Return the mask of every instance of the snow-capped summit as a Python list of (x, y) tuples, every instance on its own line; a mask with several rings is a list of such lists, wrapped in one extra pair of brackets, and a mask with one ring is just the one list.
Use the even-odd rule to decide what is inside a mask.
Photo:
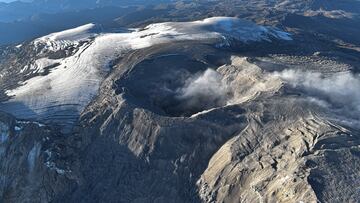
[(44, 40), (63, 41), (76, 41), (84, 39), (90, 37), (88, 36), (93, 36), (97, 33), (94, 32), (97, 31), (97, 27), (95, 24), (91, 23), (75, 28), (59, 32), (53, 33), (49, 35), (39, 38), (39, 40)]
[(74, 45), (78, 45), (80, 42), (88, 40), (100, 34), (101, 30), (101, 26), (91, 23), (85, 25), (71, 29), (59, 32), (53, 33), (39, 38), (35, 40), (34, 41), (34, 45), (37, 46), (45, 46), (46, 49), (52, 51), (56, 51), (58, 50), (65, 49), (69, 46)]
[(224, 17), (216, 17), (192, 22), (169, 22), (152, 24), (140, 29), (129, 29), (119, 33), (101, 33), (101, 27), (94, 24), (89, 24), (68, 30), (55, 33), (37, 39), (32, 43), (46, 51), (41, 53), (72, 50), (65, 58), (53, 59), (44, 57), (35, 61), (33, 66), (39, 71), (44, 70), (51, 66), (49, 73), (33, 77), (23, 82), (18, 88), (6, 90), (7, 95), (12, 98), (1, 105), (0, 109), (10, 112), (21, 118), (27, 119), (31, 118), (53, 120), (68, 120), (77, 116), (96, 94), (101, 83), (109, 69), (109, 63), (122, 55), (134, 50), (141, 49), (155, 45), (183, 41), (196, 41), (213, 45), (224, 44), (229, 38), (248, 43), (252, 41), (258, 41), (275, 39), (284, 40), (291, 40), (290, 35), (274, 28), (260, 26), (253, 23), (236, 18)]
[(167, 43), (172, 41), (195, 40), (222, 40), (230, 38), (244, 42), (257, 41), (265, 40), (270, 42), (271, 38), (282, 40), (291, 40), (290, 34), (272, 27), (261, 26), (248, 21), (233, 17), (213, 17), (202, 20), (190, 22), (168, 22), (151, 24), (142, 29), (137, 28), (124, 30), (126, 31), (122, 33), (106, 33), (100, 34), (102, 30), (100, 26), (91, 23), (75, 28), (55, 33), (39, 38), (34, 41), (35, 44), (48, 44), (47, 48), (54, 51), (60, 49), (62, 49), (71, 44), (75, 44), (89, 39), (98, 36), (101, 38), (104, 37), (108, 40), (116, 39), (117, 43), (121, 41), (116, 47), (122, 47), (125, 49), (138, 49), (161, 43)]

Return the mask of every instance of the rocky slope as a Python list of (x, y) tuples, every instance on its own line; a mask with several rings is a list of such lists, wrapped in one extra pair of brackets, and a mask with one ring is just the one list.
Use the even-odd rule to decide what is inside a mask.
[[(221, 17), (189, 22), (173, 22), (152, 24), (140, 29), (122, 29), (117, 32), (106, 33), (101, 27), (93, 24), (45, 36), (17, 47), (8, 48), (2, 52), (0, 74), (1, 98), (0, 109), (6, 113), (0, 113), (0, 202), (359, 202), (360, 136), (359, 121), (360, 105), (358, 63), (355, 43), (351, 46), (325, 37), (288, 27), (289, 33), (274, 27), (262, 26), (234, 18)], [(311, 7), (311, 3), (302, 6), (307, 9)], [(287, 4), (277, 5), (279, 10)], [(302, 3), (295, 1), (292, 6)]]

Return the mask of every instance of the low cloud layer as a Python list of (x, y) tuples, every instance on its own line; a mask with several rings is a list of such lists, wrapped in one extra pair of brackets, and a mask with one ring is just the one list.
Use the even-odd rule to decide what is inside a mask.
[(274, 75), (279, 77), (288, 83), (292, 86), (299, 89), (309, 96), (330, 108), (334, 111), (355, 120), (360, 118), (360, 75), (356, 75), (349, 72), (336, 73), (327, 75), (320, 73), (305, 71), (287, 70), (282, 71), (274, 73)]
[(225, 105), (228, 99), (229, 90), (226, 84), (222, 80), (222, 75), (214, 70), (208, 69), (201, 74), (189, 79), (183, 87), (177, 90), (177, 99), (181, 101), (183, 108), (194, 113), (204, 110), (216, 107)]

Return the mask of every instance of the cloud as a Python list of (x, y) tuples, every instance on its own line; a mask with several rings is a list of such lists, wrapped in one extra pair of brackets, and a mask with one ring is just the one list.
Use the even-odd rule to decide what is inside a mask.
[(281, 72), (276, 72), (272, 75), (279, 77), (293, 87), (299, 90), (311, 98), (315, 99), (319, 102), (329, 107), (333, 111), (337, 112), (339, 115), (346, 116), (352, 119), (358, 120), (360, 117), (360, 75), (347, 72), (331, 73), (328, 74), (308, 71), (290, 70), (285, 70)]
[(201, 74), (191, 78), (187, 80), (184, 86), (176, 91), (177, 95), (176, 98), (180, 101), (182, 108), (195, 113), (208, 109), (220, 106), (226, 105), (229, 95), (229, 89), (227, 85), (222, 81), (222, 75), (214, 70), (208, 69)]

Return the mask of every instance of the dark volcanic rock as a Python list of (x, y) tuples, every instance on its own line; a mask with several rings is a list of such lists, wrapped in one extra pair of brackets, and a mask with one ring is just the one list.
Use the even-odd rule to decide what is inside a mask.
[[(140, 37), (127, 38), (100, 33), (80, 41), (59, 40), (23, 43), (22, 46), (3, 48), (0, 54), (0, 109), (19, 116), (0, 112), (0, 202), (210, 202), (359, 202), (360, 160), (359, 97), (360, 79), (358, 74), (360, 50), (357, 38), (359, 19), (356, 13), (360, 3), (348, 1), (338, 2), (317, 0), (273, 1), (258, 0), (248, 1), (184, 1), (141, 8), (129, 11), (110, 23), (111, 25), (142, 26), (152, 22), (196, 20), (211, 16), (237, 16), (266, 25), (275, 25), (290, 33), (292, 40), (282, 40), (273, 36), (257, 41), (243, 41), (226, 35), (220, 40), (201, 40), (192, 38), (175, 41), (169, 40), (185, 34), (171, 32), (174, 27), (164, 29), (167, 40), (152, 44), (159, 34), (154, 32)], [(54, 102), (47, 106), (37, 105), (47, 99), (45, 93), (55, 86), (42, 87), (36, 93), (39, 100), (25, 94), (25, 100), (43, 115), (32, 112), (32, 117), (19, 118), (29, 110), (25, 104), (17, 103), (10, 109), (6, 102), (12, 100), (7, 91), (22, 86), (30, 80), (47, 76), (60, 68), (65, 71), (57, 76), (66, 78), (64, 72), (70, 68), (67, 64), (83, 64), (65, 60), (69, 58), (87, 62), (82, 56), (91, 45), (100, 46), (107, 55), (90, 53), (87, 59), (93, 59), (94, 64), (108, 69), (102, 72), (88, 64), (70, 76), (77, 76), (94, 71), (100, 86), (79, 111), (60, 110), (51, 115), (58, 106)], [(84, 91), (70, 86), (77, 81), (61, 81), (61, 92), (76, 89), (76, 93)], [(35, 62), (43, 58), (50, 59), (53, 63), (38, 70)], [(83, 98), (59, 103), (65, 107), (81, 105), (72, 103)], [(133, 31), (118, 28), (113, 34)], [(217, 25), (225, 30), (231, 26), (226, 24)], [(195, 34), (200, 28), (191, 28)], [(111, 40), (98, 40), (109, 36)], [(131, 44), (134, 40), (140, 44)]]

